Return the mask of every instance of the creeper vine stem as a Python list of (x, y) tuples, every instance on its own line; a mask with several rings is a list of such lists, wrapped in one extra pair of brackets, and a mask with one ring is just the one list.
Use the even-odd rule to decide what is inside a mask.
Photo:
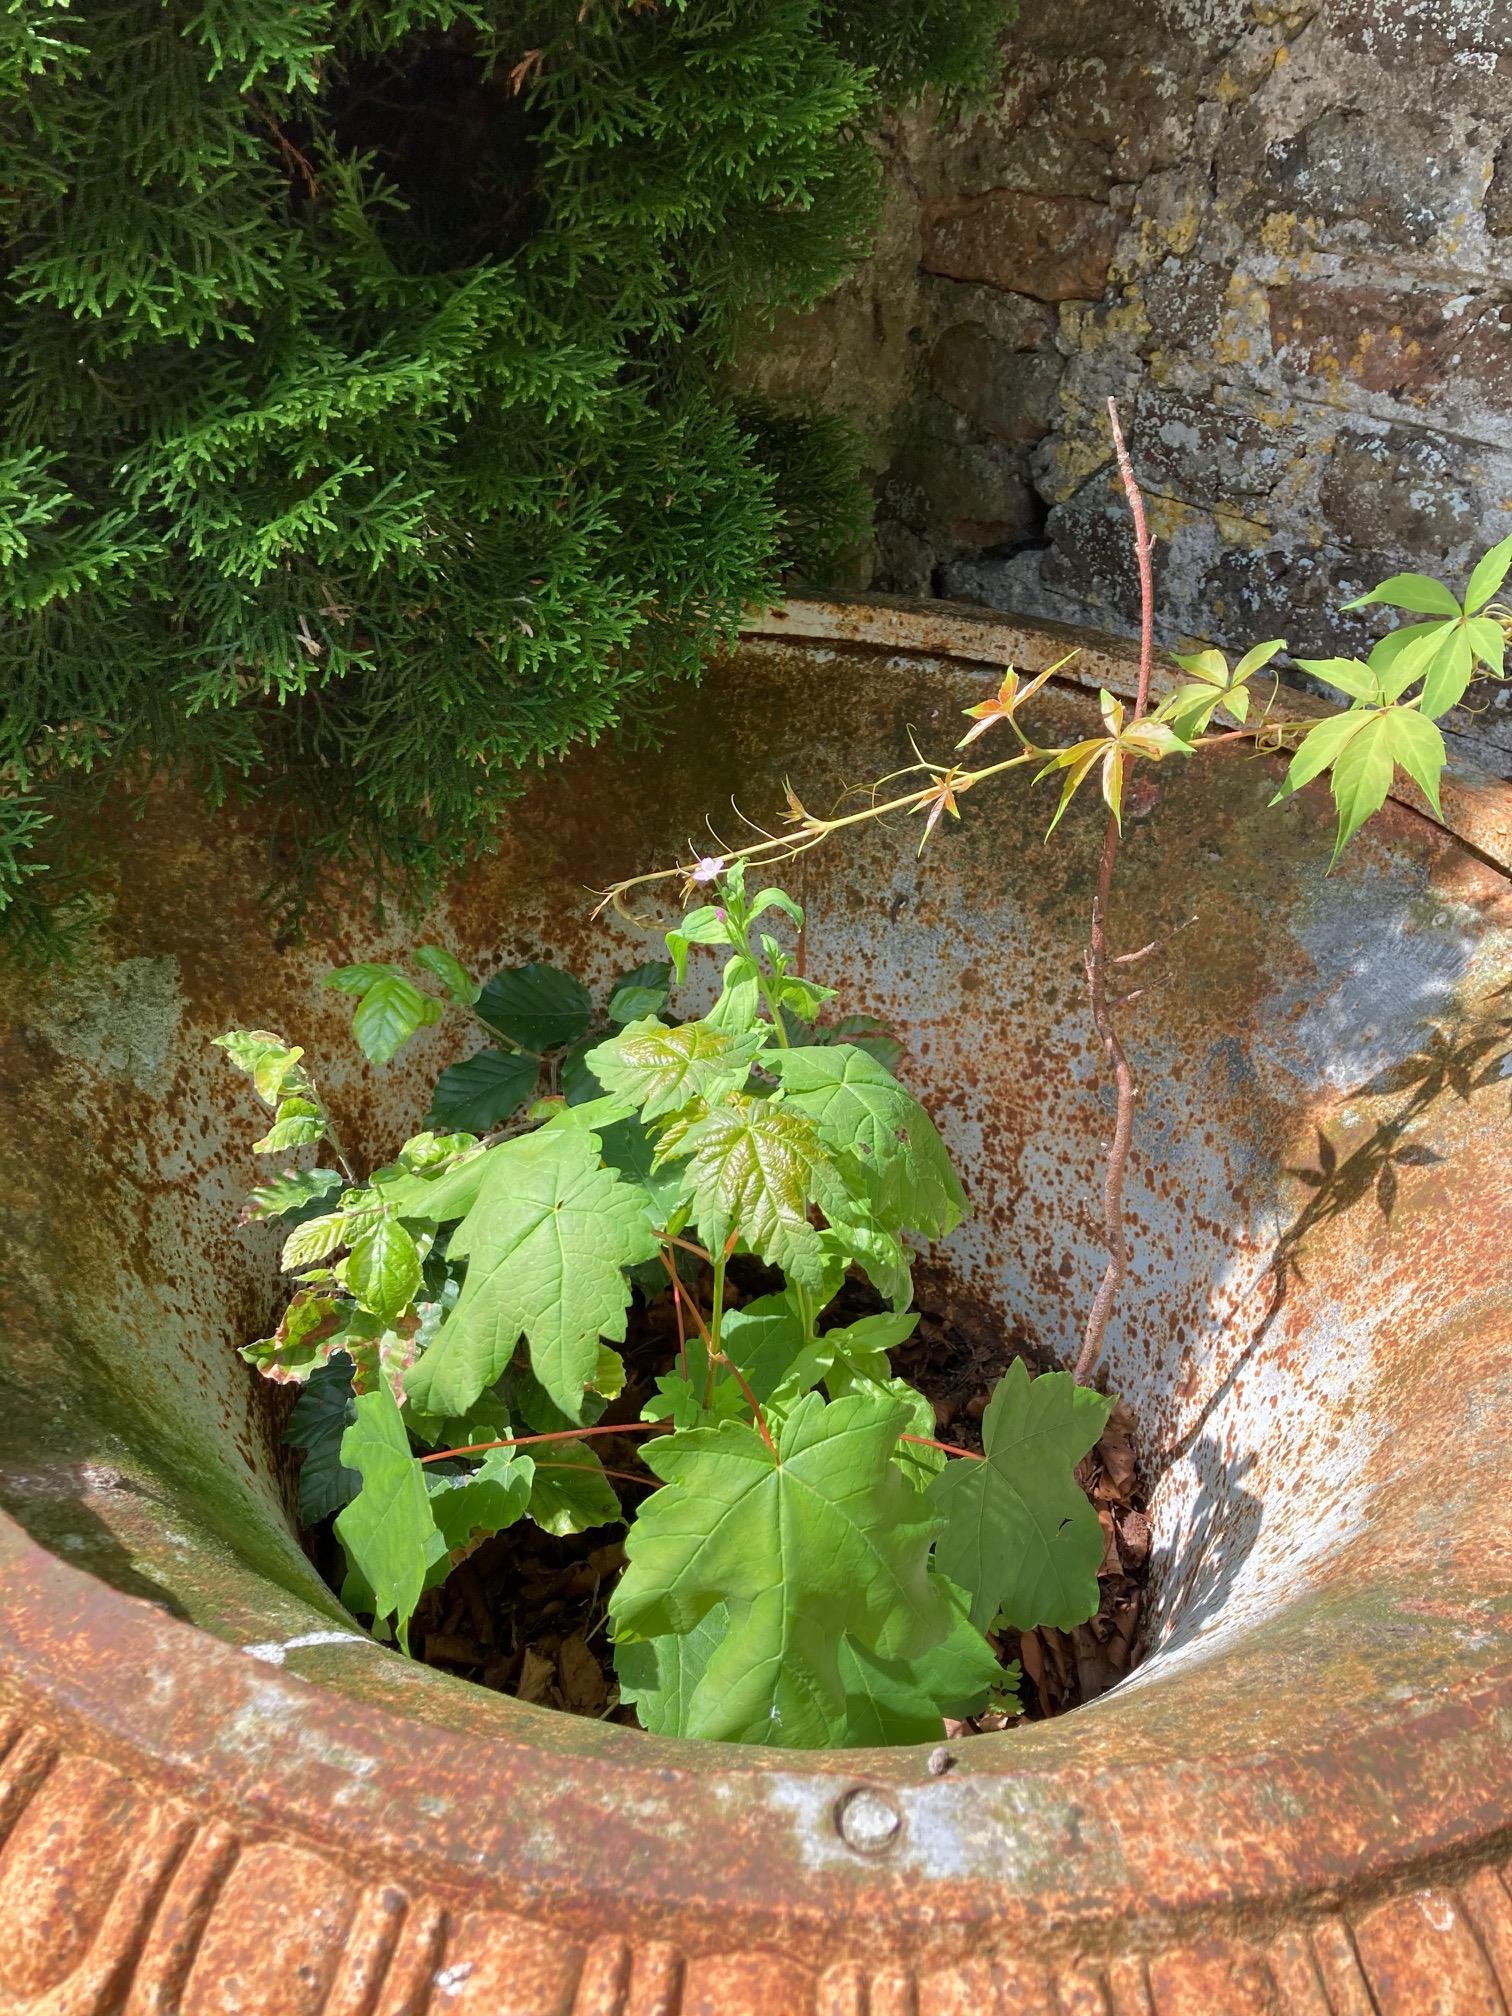
[[(1088, 945), (1084, 956), (1093, 1020), (1113, 1070), (1116, 1090), (1116, 1112), (1103, 1189), (1103, 1235), (1109, 1258), (1089, 1313), (1074, 1373), (1077, 1384), (1088, 1384), (1100, 1359), (1111, 1314), (1126, 1273), (1128, 1256), (1123, 1201), (1138, 1087), (1108, 999), (1108, 911), (1120, 837), (1119, 815), (1110, 809), (1106, 821)], [(1136, 722), (1145, 714), (1152, 670), (1154, 613), (1152, 547), (1143, 500), (1120, 423), (1116, 399), (1109, 397), (1108, 410), (1118, 466), (1133, 520), (1141, 600), (1141, 657), (1133, 717)], [(1128, 756), (1116, 759), (1127, 766)]]

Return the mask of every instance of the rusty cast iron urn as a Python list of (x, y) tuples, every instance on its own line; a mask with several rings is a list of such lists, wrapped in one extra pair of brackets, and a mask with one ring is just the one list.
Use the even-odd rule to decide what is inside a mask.
[[(234, 1350), (264, 1326), (276, 1294), (273, 1237), (235, 1223), (253, 1174), (244, 1088), (208, 1040), (232, 1022), (277, 1028), (308, 1045), (349, 1141), (380, 1154), (418, 1124), (435, 1071), (471, 1046), (445, 1024), (384, 1075), (355, 1068), (340, 1000), (317, 987), (327, 965), (439, 939), (474, 967), (546, 956), (600, 981), (655, 949), (625, 928), (591, 925), (586, 887), (668, 858), (737, 800), (756, 819), (780, 815), (785, 775), (814, 806), (906, 758), (906, 729), (943, 751), (1005, 662), (1044, 665), (1065, 638), (949, 609), (790, 603), (678, 705), (657, 755), (585, 754), (532, 786), (490, 860), (455, 883), (418, 932), (352, 903), (343, 925), (282, 949), (258, 906), (267, 838), (255, 815), (210, 817), (166, 787), (139, 823), (110, 814), (119, 859), (97, 953), (72, 972), (4, 980), (0, 1424), (0, 2008), (4, 2016), (819, 2016), (1505, 2015), (1512, 2002), (1512, 1581), (1506, 1451), (1512, 1411), (1512, 790), (1458, 774), (1439, 821), (1395, 801), (1326, 876), (1332, 810), (1321, 791), (1270, 811), (1277, 762), (1247, 756), (1182, 766), (1129, 823), (1114, 930), (1126, 947), (1182, 925), (1127, 1025), (1143, 1088), (1130, 1193), (1134, 1266), (1109, 1342), (1110, 1382), (1134, 1404), (1157, 1479), (1147, 1656), (1125, 1685), (1069, 1718), (963, 1742), (942, 1775), (923, 1750), (821, 1754), (682, 1744), (525, 1705), (411, 1664), (367, 1638), (315, 1575), (298, 1539), (275, 1407)], [(1056, 1351), (1074, 1341), (1097, 1273), (1096, 1186), (1110, 1109), (1079, 970), (1098, 816), (1041, 845), (1047, 805), (1016, 780), (978, 792), (920, 866), (898, 826), (806, 855), (791, 883), (808, 908), (810, 966), (907, 1035), (909, 1079), (942, 1121), (976, 1205), (944, 1254), (959, 1280)], [(1091, 639), (1040, 717), (1062, 735), (1090, 716), (1097, 684), (1131, 688), (1123, 649)]]

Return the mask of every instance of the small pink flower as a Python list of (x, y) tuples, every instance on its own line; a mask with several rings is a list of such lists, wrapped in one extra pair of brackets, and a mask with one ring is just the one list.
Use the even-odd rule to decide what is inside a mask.
[(706, 886), (716, 881), (725, 869), (726, 863), (723, 857), (702, 857), (689, 872), (688, 880), (695, 885)]

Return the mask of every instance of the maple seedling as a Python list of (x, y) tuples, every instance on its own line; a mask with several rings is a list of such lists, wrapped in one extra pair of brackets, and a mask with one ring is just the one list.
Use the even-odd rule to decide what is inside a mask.
[[(475, 1123), (416, 1135), (363, 1183), (345, 1169), (290, 1171), (254, 1192), (248, 1217), (281, 1223), (296, 1291), (275, 1333), (243, 1353), (263, 1376), (303, 1388), (287, 1432), (303, 1453), (299, 1500), (307, 1518), (334, 1516), (349, 1606), (390, 1622), (403, 1647), (419, 1601), (488, 1537), (526, 1518), (559, 1535), (626, 1522), (626, 1565), (607, 1608), (623, 1701), (656, 1733), (804, 1746), (936, 1741), (950, 1717), (1011, 1698), (1014, 1682), (986, 1635), (998, 1618), (1071, 1625), (1096, 1610), (1102, 1530), (1074, 1475), (1112, 1404), (1060, 1375), (1002, 1382), (984, 1423), (984, 1457), (939, 1443), (931, 1404), (889, 1361), (913, 1332), (912, 1242), (949, 1236), (968, 1204), (933, 1120), (893, 1073), (899, 1046), (866, 1016), (821, 1021), (835, 994), (805, 976), (778, 932), (802, 933), (803, 911), (778, 887), (748, 891), (741, 864), (695, 862), (688, 885), (712, 896), (667, 933), (668, 959), (622, 977), (600, 1019), (580, 982), (546, 965), (514, 969), (479, 987), (438, 947), (421, 948), (413, 963), (445, 988), (437, 997), (396, 964), (342, 968), (332, 983), (355, 996), (354, 1035), (380, 1067), (451, 1007), (484, 1025), (491, 1045), (440, 1076), (432, 1121)], [(231, 1032), (222, 1042), (276, 1116), (261, 1152), (330, 1145), (330, 1121), (296, 1048), (266, 1032)], [(635, 1286), (656, 1278), (673, 1300), (682, 1345), (654, 1380), (638, 1420), (601, 1418), (627, 1387), (620, 1353)], [(668, 1001), (698, 947), (723, 961), (720, 995), (704, 1016), (676, 1022)], [(628, 1512), (595, 1446), (608, 1434), (637, 1444), (645, 1485)], [(831, 1307), (852, 1269), (868, 1278), (887, 1308), (847, 1323)], [(773, 1269), (781, 1286), (734, 1307), (728, 1268), (741, 1255)]]

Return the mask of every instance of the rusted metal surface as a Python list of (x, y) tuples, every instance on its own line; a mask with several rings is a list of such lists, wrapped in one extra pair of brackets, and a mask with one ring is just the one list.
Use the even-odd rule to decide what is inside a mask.
[[(718, 2016), (1342, 2010), (1503, 2012), (1512, 1993), (1512, 1611), (1502, 1446), (1512, 1387), (1512, 899), (1487, 837), (1512, 830), (1512, 792), (1482, 791), (1474, 845), (1394, 804), (1326, 879), (1327, 801), (1267, 810), (1277, 765), (1241, 756), (1186, 766), (1130, 819), (1114, 930), (1126, 947), (1174, 932), (1126, 1021), (1143, 1091), (1130, 1190), (1133, 1269), (1108, 1356), (1158, 1462), (1152, 1650), (1132, 1680), (1072, 1718), (966, 1744), (944, 1777), (919, 1752), (807, 1754), (680, 1745), (502, 1700), (371, 1646), (316, 1580), (296, 1540), (265, 1397), (233, 1353), (272, 1306), (272, 1241), (233, 1227), (252, 1170), (242, 1089), (207, 1039), (233, 1020), (276, 1027), (305, 1044), (350, 1139), (378, 1154), (418, 1120), (430, 1077), (470, 1040), (444, 1025), (382, 1077), (353, 1070), (323, 966), (438, 938), (474, 965), (548, 955), (600, 981), (650, 952), (645, 938), (590, 922), (585, 887), (660, 861), (689, 838), (779, 812), (785, 775), (815, 807), (907, 757), (907, 730), (943, 753), (1007, 640), (939, 613), (795, 605), (688, 698), (659, 758), (585, 757), (531, 791), (489, 861), (454, 887), (421, 931), (371, 929), (360, 912), (304, 948), (276, 951), (260, 914), (256, 818), (208, 820), (168, 793), (123, 838), (119, 896), (90, 979), (11, 982), (0, 1067), (7, 1255), (0, 1326), (0, 1924), (0, 2012), (132, 2010), (718, 2012)], [(790, 881), (809, 908), (808, 967), (906, 1035), (908, 1076), (942, 1119), (977, 1209), (945, 1251), (954, 1275), (1052, 1348), (1071, 1350), (1097, 1269), (1094, 1189), (1107, 1110), (1078, 965), (1099, 822), (1090, 810), (1043, 848), (1044, 804), (1011, 779), (916, 863), (906, 826), (806, 856)], [(1060, 637), (1017, 629), (1007, 647), (1029, 669), (1060, 653)], [(1090, 703), (1065, 685), (1045, 717), (1069, 733)], [(1127, 674), (1107, 643), (1078, 661), (1096, 684)]]

